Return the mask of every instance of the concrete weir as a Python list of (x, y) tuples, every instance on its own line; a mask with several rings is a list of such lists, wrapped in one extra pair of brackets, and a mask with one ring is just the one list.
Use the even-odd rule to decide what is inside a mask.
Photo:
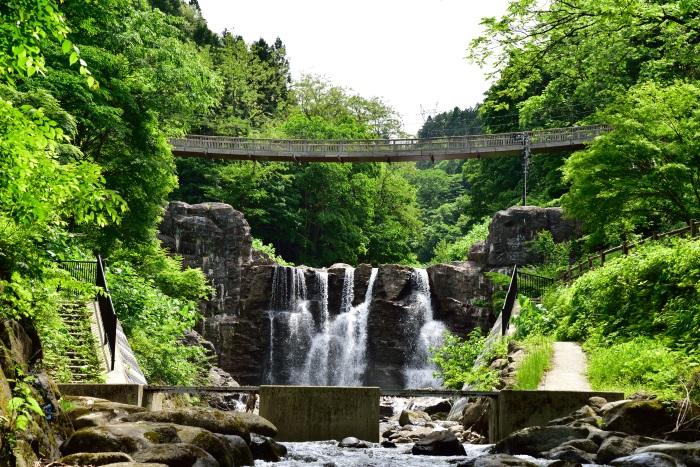
[(598, 396), (611, 402), (623, 399), (625, 395), (615, 392), (562, 391), (515, 391), (507, 390), (495, 392), (433, 390), (383, 390), (378, 387), (298, 386), (222, 387), (183, 387), (100, 384), (62, 384), (58, 386), (64, 395), (99, 397), (117, 402), (144, 406), (151, 410), (159, 410), (162, 397), (166, 394), (181, 393), (231, 393), (240, 392), (260, 394), (260, 415), (273, 423), (278, 429), (277, 441), (320, 441), (334, 439), (338, 440), (351, 436), (371, 442), (379, 442), (380, 396), (411, 397), (431, 396), (452, 397), (459, 396), (491, 398), (489, 418), (489, 442), (496, 442), (514, 432), (527, 427), (547, 425), (551, 420), (565, 417), (588, 403), (589, 397)]
[(278, 428), (277, 441), (317, 441), (333, 439), (339, 440), (350, 436), (373, 442), (379, 442), (379, 408), (381, 391), (380, 387), (325, 387), (303, 386), (260, 386), (260, 415), (269, 420)]
[(554, 391), (519, 391), (505, 390), (499, 392), (497, 398), (493, 399), (489, 416), (489, 442), (496, 442), (514, 432), (527, 427), (547, 425), (551, 420), (564, 417), (586, 405), (589, 398), (596, 396), (603, 398), (610, 402), (624, 399), (624, 394), (615, 392)]

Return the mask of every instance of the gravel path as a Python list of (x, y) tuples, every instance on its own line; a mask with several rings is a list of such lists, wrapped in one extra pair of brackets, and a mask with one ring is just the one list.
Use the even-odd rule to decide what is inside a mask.
[(586, 376), (587, 363), (585, 354), (578, 344), (571, 342), (555, 342), (553, 345), (553, 353), (552, 364), (550, 370), (546, 372), (538, 389), (543, 390), (582, 391), (592, 391)]

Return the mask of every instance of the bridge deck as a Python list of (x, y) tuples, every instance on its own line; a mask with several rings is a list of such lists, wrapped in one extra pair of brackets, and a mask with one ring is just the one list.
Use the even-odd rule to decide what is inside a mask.
[(300, 162), (393, 162), (476, 158), (492, 156), (520, 154), (528, 141), (533, 152), (541, 152), (568, 149), (579, 149), (599, 135), (611, 129), (606, 124), (521, 132), (424, 139), (346, 140), (286, 140), (239, 138), (194, 135), (172, 139), (173, 154), (180, 157), (198, 157), (215, 159)]

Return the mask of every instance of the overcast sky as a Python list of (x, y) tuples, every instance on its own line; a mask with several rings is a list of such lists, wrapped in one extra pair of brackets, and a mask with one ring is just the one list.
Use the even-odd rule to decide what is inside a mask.
[(508, 0), (355, 0), (347, 2), (328, 0), (199, 0), (203, 14), (212, 30), (220, 32), (227, 28), (250, 42), (262, 37), (270, 43), (280, 36), (286, 47), (294, 79), (307, 72), (324, 76), (337, 85), (348, 87), (366, 97), (378, 96), (395, 108), (401, 115), (406, 131), (416, 133), (427, 115), (453, 108), (471, 106), (481, 101), (488, 86), (484, 71), (468, 63), (465, 57), (469, 41), (481, 31), (479, 20), (485, 16), (498, 16), (505, 11)]

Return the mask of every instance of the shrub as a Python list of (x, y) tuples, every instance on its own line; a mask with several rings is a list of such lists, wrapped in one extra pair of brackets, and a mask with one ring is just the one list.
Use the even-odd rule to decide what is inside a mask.
[(278, 255), (273, 244), (264, 244), (261, 239), (253, 238), (252, 245), (254, 249), (267, 255), (271, 259), (278, 264), (284, 266), (294, 266), (294, 264), (285, 260), (285, 259)]
[[(694, 373), (699, 372), (698, 362), (692, 360), (681, 352), (670, 349), (659, 340), (639, 337), (626, 342), (617, 343), (607, 346), (595, 337), (585, 343), (584, 347), (589, 354), (588, 377), (594, 390), (620, 391), (628, 395), (638, 392), (655, 394), (664, 399), (679, 399), (686, 396), (686, 388)], [(695, 388), (691, 395), (696, 400), (700, 400), (700, 388)]]
[(138, 273), (134, 267), (126, 262), (111, 263), (108, 279), (116, 312), (129, 339), (130, 344), (145, 375), (149, 382), (176, 385), (192, 385), (203, 382), (205, 371), (208, 367), (206, 351), (200, 346), (186, 346), (181, 343), (185, 331), (192, 328), (200, 316), (195, 302), (167, 296), (149, 279)]
[(569, 287), (563, 287), (545, 295), (544, 299), (545, 307), (553, 312), (552, 318), (558, 321), (558, 334), (560, 338), (584, 341), (593, 335), (605, 336), (606, 343), (622, 342), (638, 336), (663, 338), (672, 348), (684, 350), (688, 353), (696, 352), (700, 344), (700, 240), (676, 239), (665, 243), (654, 243), (636, 249), (632, 254), (614, 259), (601, 268), (588, 272), (579, 278)]
[(451, 243), (444, 239), (439, 242), (435, 247), (434, 251), (434, 255), (430, 262), (431, 264), (440, 263), (444, 263), (454, 261), (462, 261), (467, 259), (469, 251), (475, 243), (486, 240), (488, 233), (488, 228), (491, 220), (490, 217), (485, 217), (478, 223), (474, 225), (466, 235), (457, 239)]
[(505, 340), (499, 339), (494, 342), (488, 342), (486, 337), (482, 333), (480, 329), (474, 329), (466, 340), (446, 331), (442, 346), (431, 350), (432, 360), (438, 367), (437, 376), (442, 379), (444, 386), (459, 389), (465, 384), (475, 390), (490, 390), (498, 382), (498, 371), (489, 369), (488, 364), (497, 358), (501, 358), (507, 356), (507, 344)]
[(519, 340), (531, 335), (548, 335), (552, 333), (556, 327), (556, 321), (553, 315), (545, 308), (543, 304), (534, 302), (526, 296), (519, 295), (518, 300), (520, 307), (520, 314), (511, 318), (516, 330), (514, 338)]

